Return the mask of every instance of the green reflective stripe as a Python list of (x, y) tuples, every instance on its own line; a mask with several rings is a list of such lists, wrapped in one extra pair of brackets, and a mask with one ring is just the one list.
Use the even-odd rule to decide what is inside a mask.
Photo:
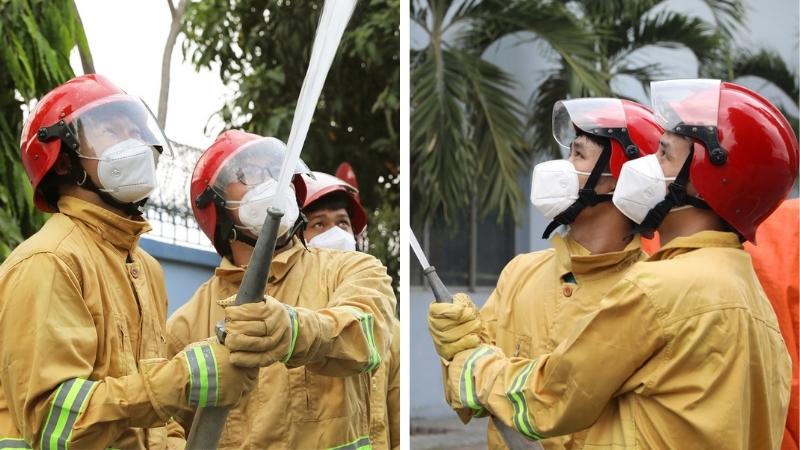
[(512, 402), (514, 410), (513, 421), (515, 428), (530, 439), (537, 440), (545, 438), (536, 432), (530, 421), (528, 408), (524, 393), (524, 389), (527, 384), (528, 379), (534, 368), (538, 360), (534, 360), (525, 366), (521, 372), (515, 377), (510, 388), (506, 393), (507, 398)]
[(329, 450), (371, 450), (372, 448), (371, 442), (368, 436), (362, 436), (354, 441), (340, 446), (330, 448)]
[(287, 311), (290, 317), (291, 326), (290, 331), (290, 345), (289, 350), (285, 358), (280, 361), (284, 363), (288, 362), (292, 357), (295, 350), (297, 338), (299, 333), (299, 324), (296, 310), (288, 305), (284, 304), (283, 306)]
[(185, 352), (185, 357), (189, 370), (189, 385), (187, 399), (188, 405), (197, 405), (199, 401), (201, 387), (199, 361), (194, 349), (190, 349)]
[(364, 336), (365, 336), (370, 353), (368, 361), (364, 368), (362, 369), (362, 373), (375, 370), (381, 363), (382, 359), (377, 349), (375, 342), (373, 330), (374, 318), (371, 314), (365, 313), (357, 308), (349, 306), (345, 308), (353, 313), (359, 321)]
[(210, 405), (214, 406), (218, 404), (219, 400), (219, 373), (217, 369), (217, 362), (210, 345), (203, 345), (201, 348), (205, 357), (208, 376), (208, 400)]
[(462, 369), (460, 392), (460, 397), (461, 403), (467, 406), (480, 414), (483, 408), (478, 399), (474, 384), (473, 372), (475, 363), (481, 358), (489, 354), (492, 351), (487, 347), (480, 347), (468, 357)]
[(41, 449), (67, 449), (69, 440), (72, 434), (74, 424), (86, 407), (86, 403), (97, 383), (78, 378), (65, 381), (56, 390), (55, 396), (47, 417), (41, 439)]
[(193, 352), (198, 361), (199, 372), (198, 375), (198, 380), (199, 390), (197, 400), (198, 406), (203, 407), (208, 405), (208, 368), (201, 348), (199, 346), (192, 349)]
[(187, 400), (189, 405), (203, 407), (216, 405), (218, 401), (218, 387), (219, 383), (216, 359), (209, 345), (205, 344), (188, 349), (185, 353), (190, 375), (189, 380), (189, 386)]
[(381, 358), (376, 346), (373, 331), (374, 317), (370, 314), (366, 314), (362, 321), (361, 320), (362, 330), (367, 337), (367, 341), (370, 351), (369, 361), (363, 372), (369, 372), (374, 370), (381, 364)]
[(27, 449), (29, 450), (33, 448), (27, 444), (23, 439), (19, 438), (0, 438), (0, 450), (15, 449)]

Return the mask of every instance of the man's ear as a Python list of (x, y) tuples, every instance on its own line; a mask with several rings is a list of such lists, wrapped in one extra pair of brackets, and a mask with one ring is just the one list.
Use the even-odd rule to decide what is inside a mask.
[(55, 174), (61, 176), (69, 174), (71, 170), (71, 162), (65, 153), (60, 153), (52, 169)]

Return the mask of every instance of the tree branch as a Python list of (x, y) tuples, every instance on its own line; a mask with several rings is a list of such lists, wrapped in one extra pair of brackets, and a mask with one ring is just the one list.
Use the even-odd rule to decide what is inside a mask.
[(173, 50), (179, 33), (181, 28), (181, 22), (187, 6), (188, 0), (181, 0), (176, 11), (171, 0), (167, 0), (171, 10), (172, 16), (169, 33), (166, 41), (162, 59), (161, 78), (161, 83), (157, 117), (158, 123), (163, 129), (166, 124), (167, 109), (168, 103), (170, 82), (171, 60)]
[(79, 25), (78, 40), (77, 45), (82, 66), (83, 74), (92, 74), (96, 73), (93, 63), (93, 59), (91, 53), (85, 34), (85, 30), (77, 6), (74, 1), (71, 2), (74, 10), (76, 20)]

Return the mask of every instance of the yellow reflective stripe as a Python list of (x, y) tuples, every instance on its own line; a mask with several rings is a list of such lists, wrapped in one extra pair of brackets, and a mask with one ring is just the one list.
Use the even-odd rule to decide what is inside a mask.
[(375, 370), (381, 364), (381, 358), (376, 346), (374, 336), (373, 329), (374, 319), (371, 314), (366, 314), (362, 323), (362, 330), (367, 337), (367, 341), (370, 351), (369, 362), (363, 371), (368, 372)]
[[(0, 450), (18, 450), (16, 449), (32, 450), (32, 447), (27, 444), (22, 438), (6, 438), (0, 437)], [(114, 448), (109, 447), (104, 450), (121, 450)]]
[(92, 391), (98, 383), (78, 378), (74, 378), (63, 382), (57, 389), (47, 417), (41, 439), (41, 448), (51, 450), (67, 450), (72, 433), (74, 424), (83, 412)]
[(374, 318), (371, 314), (365, 313), (357, 308), (349, 306), (343, 308), (348, 310), (356, 317), (359, 322), (362, 332), (365, 337), (370, 353), (368, 361), (361, 372), (369, 372), (375, 370), (380, 364), (382, 359), (375, 343), (373, 328)]
[(349, 443), (334, 447), (333, 447), (328, 450), (371, 450), (372, 448), (371, 442), (368, 436), (363, 436)]
[(475, 386), (473, 370), (477, 361), (491, 353), (491, 349), (487, 347), (482, 346), (473, 351), (464, 363), (460, 379), (460, 403), (469, 407), (478, 415), (484, 414), (483, 407), (479, 402)]
[(515, 428), (528, 438), (533, 440), (537, 440), (545, 438), (536, 431), (531, 422), (529, 416), (529, 411), (524, 392), (529, 377), (538, 362), (538, 358), (526, 365), (520, 373), (513, 380), (511, 386), (506, 393), (507, 398), (511, 401), (514, 408), (513, 423)]
[(295, 350), (297, 338), (299, 333), (299, 325), (297, 313), (295, 309), (288, 305), (284, 304), (284, 307), (289, 315), (290, 319), (290, 347), (288, 352), (286, 356), (280, 361), (284, 363), (288, 362), (292, 357)]
[(209, 344), (204, 344), (193, 347), (185, 351), (185, 361), (189, 369), (189, 380), (187, 402), (190, 406), (195, 406), (204, 407), (217, 405), (219, 394), (218, 390), (219, 378), (215, 356)]
[(0, 437), (0, 450), (21, 449), (27, 449), (29, 450), (33, 448), (27, 444), (22, 438), (4, 438)]

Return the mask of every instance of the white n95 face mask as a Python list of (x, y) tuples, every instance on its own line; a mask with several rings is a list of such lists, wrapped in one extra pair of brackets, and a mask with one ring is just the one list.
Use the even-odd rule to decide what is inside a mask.
[(337, 226), (334, 226), (311, 239), (307, 244), (309, 248), (323, 248), (347, 251), (355, 251), (356, 247), (355, 236), (350, 232), (348, 232)]
[(278, 234), (280, 238), (292, 229), (299, 215), (299, 210), (293, 189), (287, 190), (286, 197), (280, 201), (276, 201), (277, 182), (273, 178), (268, 180), (254, 187), (247, 192), (240, 201), (228, 201), (226, 207), (230, 209), (238, 208), (241, 227), (251, 231), (254, 235), (259, 236), (266, 217), (268, 208), (272, 206), (281, 207), (284, 212), (279, 228)]
[[(569, 160), (561, 159), (543, 162), (535, 166), (533, 171), (530, 201), (547, 219), (553, 219), (572, 205), (578, 199), (580, 186), (579, 175), (589, 176), (590, 172), (583, 172), (576, 170), (574, 165)], [(602, 176), (610, 176), (611, 174), (603, 173)]]
[(629, 161), (622, 165), (621, 173), (614, 192), (612, 200), (615, 206), (626, 216), (636, 223), (641, 224), (648, 212), (666, 198), (667, 190), (667, 183), (675, 180), (675, 177), (665, 177), (656, 155), (652, 154)]
[(123, 203), (136, 203), (146, 198), (157, 188), (156, 171), (156, 152), (153, 147), (135, 139), (129, 139), (115, 144), (107, 149), (98, 157), (79, 155), (80, 158), (98, 160), (97, 171), (98, 178), (101, 185), (98, 189), (109, 194), (115, 199)]

